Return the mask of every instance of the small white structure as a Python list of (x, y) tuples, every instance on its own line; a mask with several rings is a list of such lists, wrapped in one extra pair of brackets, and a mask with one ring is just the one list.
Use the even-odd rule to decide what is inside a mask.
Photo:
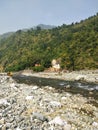
[(57, 62), (56, 59), (53, 59), (51, 63), (53, 67), (54, 66), (58, 63)]
[(53, 71), (57, 71), (55, 72), (60, 71), (60, 65), (57, 61), (56, 59), (53, 59), (51, 63), (52, 65)]

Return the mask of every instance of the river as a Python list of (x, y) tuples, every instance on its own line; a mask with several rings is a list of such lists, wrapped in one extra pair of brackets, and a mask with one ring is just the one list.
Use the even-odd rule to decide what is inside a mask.
[(23, 83), (30, 84), (38, 85), (39, 87), (50, 86), (56, 88), (57, 91), (60, 92), (64, 91), (73, 93), (74, 94), (79, 94), (77, 93), (84, 95), (82, 96), (91, 97), (95, 97), (93, 98), (98, 100), (98, 84), (90, 83), (83, 82), (73, 81), (67, 81), (58, 79), (46, 78), (38, 77), (30, 76), (18, 75), (14, 75), (13, 78), (15, 80), (19, 83)]

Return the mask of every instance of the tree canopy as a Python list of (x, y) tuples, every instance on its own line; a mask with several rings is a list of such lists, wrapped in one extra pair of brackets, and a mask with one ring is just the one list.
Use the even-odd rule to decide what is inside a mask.
[(40, 64), (45, 68), (51, 67), (51, 63), (52, 59), (60, 59), (61, 63), (61, 67), (64, 69), (70, 70), (91, 69), (98, 69), (98, 15), (95, 15), (85, 20), (83, 20), (79, 23), (73, 23), (70, 25), (63, 24), (62, 26), (59, 26), (52, 29), (48, 29), (44, 30), (38, 27), (37, 28), (36, 30), (32, 29), (30, 29), (27, 31), (19, 30), (8, 37), (0, 40), (0, 66), (3, 66), (4, 70), (7, 71), (16, 71), (21, 70), (26, 68), (30, 68), (34, 67), (35, 64)]

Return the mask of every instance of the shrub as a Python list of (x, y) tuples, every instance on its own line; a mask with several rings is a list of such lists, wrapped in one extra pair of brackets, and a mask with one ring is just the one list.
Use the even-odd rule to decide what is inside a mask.
[(32, 70), (36, 72), (40, 72), (44, 71), (44, 67), (42, 66), (35, 66), (31, 69), (34, 69)]

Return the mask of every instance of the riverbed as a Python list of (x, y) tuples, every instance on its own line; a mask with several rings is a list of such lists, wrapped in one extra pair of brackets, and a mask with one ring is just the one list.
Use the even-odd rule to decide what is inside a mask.
[[(78, 86), (86, 86), (88, 85), (83, 82), (71, 81), (65, 81), (65, 80), (41, 77), (35, 77), (31, 75), (16, 74), (12, 76), (14, 77), (6, 76), (4, 75), (0, 76), (0, 129), (3, 130), (97, 130), (98, 128), (98, 100), (96, 97), (94, 92), (98, 93), (97, 89), (91, 90), (92, 89), (89, 90)], [(94, 88), (96, 88), (95, 84), (90, 83), (90, 88), (93, 84)]]

